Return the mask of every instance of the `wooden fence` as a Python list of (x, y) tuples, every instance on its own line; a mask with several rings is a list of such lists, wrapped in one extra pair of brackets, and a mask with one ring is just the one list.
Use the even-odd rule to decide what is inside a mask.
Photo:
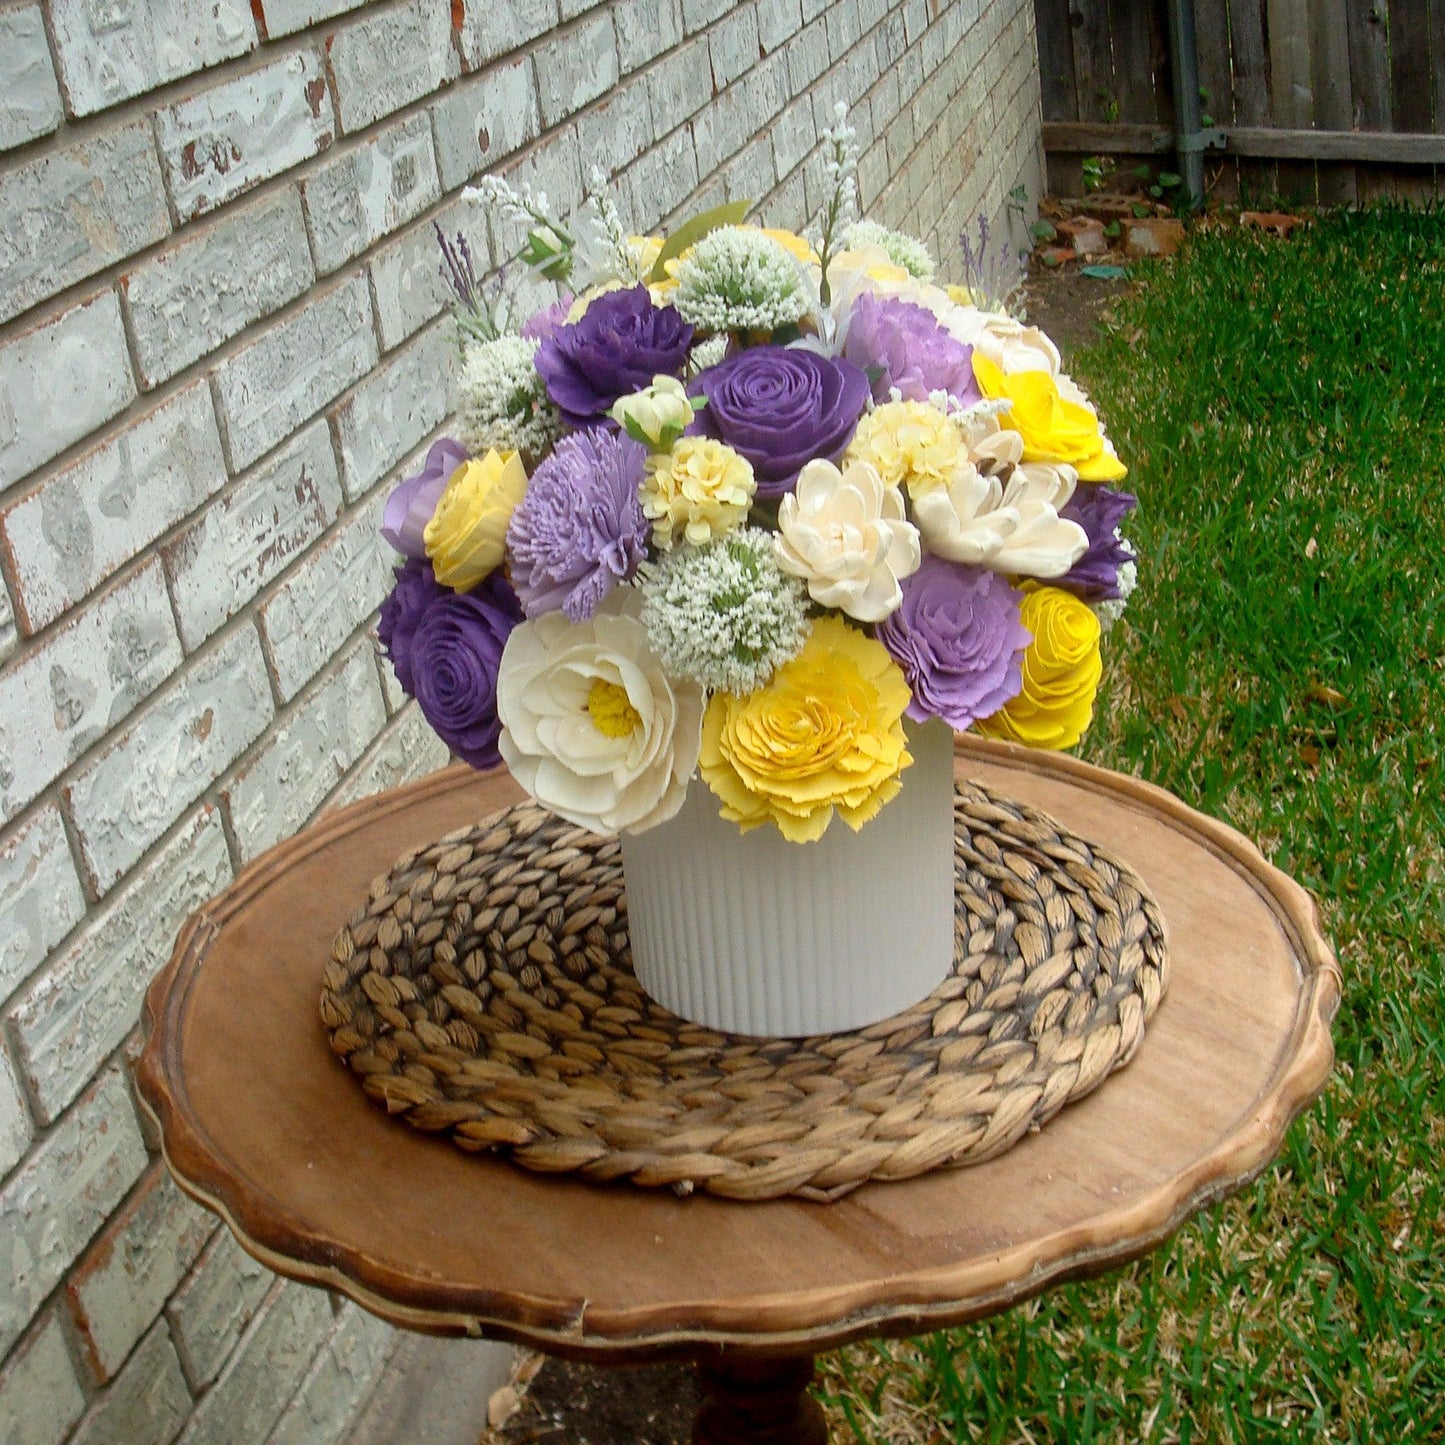
[[(1338, 204), (1387, 195), (1416, 199), (1445, 195), (1445, 0), (1193, 0), (1205, 139), (1205, 180), (1211, 194)], [(1062, 195), (1080, 193), (1084, 157), (1111, 156), (1120, 168), (1147, 161), (1164, 170), (1177, 170), (1174, 90), (1169, 56), (1167, 0), (1035, 0), (1049, 187)]]

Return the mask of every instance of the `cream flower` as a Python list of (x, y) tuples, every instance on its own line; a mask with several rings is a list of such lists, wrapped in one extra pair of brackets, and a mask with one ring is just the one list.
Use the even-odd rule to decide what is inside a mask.
[(663, 550), (670, 550), (679, 531), (688, 543), (699, 546), (743, 523), (757, 487), (751, 465), (730, 447), (710, 438), (684, 437), (669, 452), (649, 457), (639, 493), (645, 515), (654, 522), (654, 540)]
[(704, 699), (699, 685), (669, 680), (649, 647), (646, 630), (637, 616), (638, 598), (619, 592), (609, 597), (590, 621), (574, 624), (557, 611), (520, 624), (509, 635), (498, 673), (497, 713), (502, 723), (499, 750), (512, 773), (535, 801), (562, 817), (601, 835), (642, 831), (672, 817), (681, 807), (698, 760)]
[(902, 493), (896, 485), (886, 485), (876, 469), (867, 462), (853, 461), (844, 472), (821, 458), (804, 465), (794, 491), (781, 499), (775, 550), (782, 569), (805, 580), (814, 602), (837, 609), (862, 622), (879, 622), (897, 609), (902, 599), (900, 580), (919, 569), (921, 554), (918, 530), (906, 520)]
[(907, 485), (911, 495), (950, 484), (965, 455), (963, 437), (957, 425), (943, 412), (928, 403), (903, 401), (887, 403), (864, 415), (845, 454), (845, 461), (865, 461), (875, 468), (886, 486)]
[(1061, 365), (1060, 353), (1050, 338), (1038, 327), (1026, 325), (1004, 313), (983, 311), (971, 305), (951, 305), (938, 317), (946, 329), (958, 340), (974, 347), (976, 352), (990, 360), (1006, 374), (1038, 370), (1058, 377)]
[(489, 451), (484, 457), (465, 462), (453, 472), (422, 537), (437, 581), (459, 592), (469, 592), (502, 563), (507, 527), (525, 492), (528, 478), (518, 453)]
[(654, 449), (667, 450), (679, 438), (694, 418), (694, 409), (683, 384), (676, 377), (657, 375), (647, 388), (620, 398), (611, 409), (611, 417), (635, 440)]

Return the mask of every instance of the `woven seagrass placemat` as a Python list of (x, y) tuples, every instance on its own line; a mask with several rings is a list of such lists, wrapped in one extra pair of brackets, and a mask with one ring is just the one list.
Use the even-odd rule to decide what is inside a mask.
[(335, 941), (320, 1008), (332, 1045), (372, 1097), (422, 1130), (447, 1134), (465, 1150), (503, 1152), (527, 1168), (756, 1200), (786, 1195), (833, 1200), (868, 1180), (894, 1180), (995, 1157), (1130, 1059), (1167, 985), (1164, 920), (1133, 871), (1036, 810), (972, 785), (959, 785), (955, 801), (957, 926), (955, 970), (932, 995), (900, 1015), (856, 1032), (793, 1040), (727, 1035), (685, 1022), (649, 1000), (631, 972), (620, 849), (530, 804), (518, 805), (398, 860)]

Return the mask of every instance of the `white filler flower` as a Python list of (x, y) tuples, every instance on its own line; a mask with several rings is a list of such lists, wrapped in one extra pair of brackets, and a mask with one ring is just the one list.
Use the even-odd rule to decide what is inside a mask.
[(871, 463), (856, 461), (843, 470), (820, 458), (803, 467), (794, 492), (783, 497), (780, 507), (775, 551), (782, 569), (805, 580), (814, 602), (840, 610), (862, 622), (878, 622), (893, 612), (902, 603), (900, 580), (918, 569), (921, 559), (919, 532), (906, 518), (901, 489), (886, 485)]
[(799, 321), (813, 309), (812, 286), (799, 264), (778, 241), (755, 228), (723, 227), (713, 231), (698, 242), (676, 268), (678, 285), (671, 300), (684, 319), (703, 332), (773, 330)]
[(502, 723), (500, 751), (512, 773), (534, 799), (559, 816), (601, 835), (643, 831), (674, 816), (682, 805), (699, 756), (704, 697), (697, 684), (670, 681), (648, 646), (647, 632), (636, 614), (640, 600), (631, 590), (612, 593), (589, 622), (575, 624), (556, 611), (518, 625), (509, 636), (499, 667), (497, 712)]
[(538, 342), (509, 334), (485, 343), (467, 345), (457, 386), (457, 416), (459, 439), (471, 455), (482, 456), (491, 450), (518, 451), (535, 461), (564, 430), (533, 361)]

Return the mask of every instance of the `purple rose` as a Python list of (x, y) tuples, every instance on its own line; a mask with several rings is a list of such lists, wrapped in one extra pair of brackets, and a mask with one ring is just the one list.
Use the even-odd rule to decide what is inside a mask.
[(1117, 535), (1117, 530), (1123, 519), (1137, 504), (1137, 497), (1130, 493), (1095, 484), (1081, 483), (1070, 500), (1060, 511), (1060, 516), (1081, 525), (1088, 537), (1088, 547), (1069, 572), (1055, 583), (1089, 602), (1117, 599), (1120, 595), (1117, 570), (1134, 556)]
[(540, 342), (534, 362), (563, 418), (575, 430), (606, 420), (615, 400), (648, 387), (656, 375), (680, 376), (693, 338), (693, 330), (672, 307), (655, 307), (645, 286), (608, 292), (593, 300), (577, 323), (558, 326)]
[(408, 557), (420, 559), (426, 556), (423, 537), (425, 527), (431, 517), (452, 473), (469, 455), (455, 440), (444, 438), (430, 446), (422, 471), (416, 476), (402, 481), (388, 497), (384, 507), (381, 531), (383, 538), (397, 551)]
[(507, 638), (522, 616), (514, 593), (498, 571), (493, 573), (473, 592), (461, 594), (448, 591), (426, 607), (410, 639), (410, 657), (417, 701), (428, 723), (453, 753), (475, 768), (490, 768), (500, 762), (498, 743), (501, 727), (496, 710), (498, 669)]
[(415, 697), (415, 684), (412, 661), (412, 640), (418, 624), (429, 606), (437, 599), (454, 594), (435, 580), (430, 562), (412, 558), (396, 569), (393, 590), (382, 604), (377, 629), (378, 638), (405, 693)]
[(895, 297), (884, 297), (866, 289), (855, 299), (848, 325), (843, 355), (871, 374), (874, 401), (887, 402), (891, 388), (896, 387), (905, 401), (927, 402), (931, 392), (944, 390), (966, 405), (982, 399), (972, 369), (972, 347), (955, 339), (927, 308)]
[(537, 467), (508, 527), (507, 544), (513, 580), (527, 617), (560, 608), (574, 623), (590, 618), (607, 592), (632, 576), (646, 556), (651, 527), (638, 498), (647, 452), (642, 445), (618, 433), (595, 428), (560, 439), (551, 455)]
[(1021, 596), (1002, 575), (978, 567), (953, 563), (926, 554), (918, 571), (902, 580), (902, 605), (877, 627), (877, 637), (903, 669), (913, 696), (906, 712), (915, 722), (938, 716), (957, 732), (996, 712), (1021, 691), (1023, 654), (1033, 635), (1020, 622)]
[(692, 390), (707, 397), (707, 404), (694, 425), (703, 434), (724, 441), (753, 465), (759, 499), (775, 500), (791, 490), (803, 465), (818, 457), (835, 462), (851, 439), (870, 391), (867, 376), (851, 361), (827, 358), (803, 349), (762, 346), (746, 348), (699, 374)]

